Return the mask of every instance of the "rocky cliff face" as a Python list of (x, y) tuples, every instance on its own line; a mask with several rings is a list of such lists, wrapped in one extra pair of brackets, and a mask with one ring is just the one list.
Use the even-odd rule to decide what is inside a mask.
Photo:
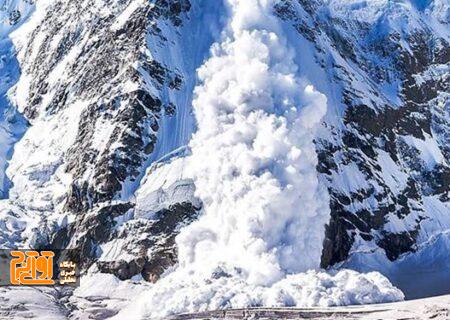
[[(167, 0), (35, 1), (0, 1), (0, 101), (1, 117), (0, 152), (1, 164), (0, 243), (1, 247), (79, 248), (82, 252), (84, 270), (112, 274), (123, 280), (141, 275), (146, 281), (154, 282), (166, 270), (177, 262), (176, 236), (181, 228), (195, 220), (201, 212), (202, 202), (194, 196), (195, 184), (184, 172), (187, 145), (195, 128), (191, 105), (197, 69), (208, 55), (211, 44), (219, 38), (226, 9), (220, 1)], [(450, 72), (450, 6), (448, 1), (360, 1), (280, 0), (273, 3), (273, 13), (287, 31), (288, 40), (297, 51), (298, 72), (328, 98), (328, 112), (315, 139), (318, 161), (317, 172), (330, 195), (331, 219), (326, 227), (321, 266), (328, 268), (344, 263), (353, 253), (381, 251), (391, 261), (419, 249), (433, 238), (450, 230), (450, 126), (449, 82)]]
[[(100, 256), (99, 245), (111, 241), (126, 239), (127, 245), (133, 248), (133, 258), (129, 261), (118, 260), (112, 265), (102, 261), (100, 269), (120, 274), (120, 278), (128, 278), (141, 272), (161, 274), (163, 266), (167, 267), (176, 261), (172, 241), (181, 222), (193, 220), (199, 208), (192, 204), (187, 193), (186, 201), (179, 202), (175, 199), (153, 213), (160, 218), (153, 222), (148, 219), (134, 220), (137, 205), (135, 195), (146, 170), (150, 166), (185, 139), (185, 135), (182, 131), (176, 139), (163, 137), (177, 134), (173, 125), (189, 116), (189, 111), (177, 110), (185, 107), (186, 92), (191, 91), (195, 70), (195, 57), (185, 62), (181, 58), (186, 48), (184, 42), (194, 35), (183, 35), (183, 23), (189, 26), (189, 33), (201, 28), (201, 23), (188, 16), (192, 5), (187, 1), (116, 1), (94, 2), (56, 1), (44, 4), (38, 3), (34, 17), (14, 35), (21, 76), (10, 98), (29, 123), (29, 128), (15, 148), (8, 170), (12, 188), (2, 192), (10, 194), (4, 205), (8, 207), (7, 216), (33, 217), (35, 225), (25, 232), (19, 228), (17, 242), (10, 236), (5, 236), (5, 245), (24, 243), (33, 247), (76, 247), (82, 249), (86, 269)], [(159, 254), (152, 258), (148, 257), (147, 251), (151, 247)], [(18, 10), (12, 6), (8, 11), (10, 15)], [(157, 246), (151, 237), (157, 237), (159, 241)]]
[(318, 170), (327, 181), (331, 198), (332, 219), (327, 227), (321, 266), (326, 267), (345, 260), (352, 250), (370, 250), (383, 249), (389, 260), (395, 260), (403, 253), (416, 251), (419, 243), (427, 240), (433, 232), (430, 225), (438, 223), (445, 229), (448, 224), (450, 172), (448, 161), (448, 109), (450, 48), (448, 40), (448, 5), (436, 1), (424, 6), (414, 2), (399, 2), (379, 4), (344, 2), (332, 2), (327, 5), (319, 1), (284, 1), (275, 6), (280, 18), (290, 22), (300, 35), (315, 47), (315, 58), (328, 73), (328, 79), (335, 94), (336, 111), (340, 116), (331, 115), (324, 123), (326, 133), (316, 141), (320, 160)]

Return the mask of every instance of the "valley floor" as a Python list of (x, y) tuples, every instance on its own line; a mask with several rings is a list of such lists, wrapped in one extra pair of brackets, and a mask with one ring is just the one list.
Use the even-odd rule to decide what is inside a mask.
[(329, 320), (350, 319), (373, 320), (421, 320), (425, 319), (444, 320), (450, 319), (450, 295), (393, 303), (345, 307), (300, 309), (294, 308), (265, 308), (243, 309), (220, 311), (216, 311), (193, 314), (185, 314), (172, 317), (171, 320), (211, 319), (250, 319), (254, 320), (259, 319), (314, 319)]
[[(319, 320), (342, 320), (346, 319), (363, 320), (423, 320), (427, 319), (440, 320), (450, 320), (450, 295), (443, 295), (434, 297), (393, 303), (327, 308), (267, 308), (235, 309), (176, 315), (168, 318), (167, 320), (194, 320), (198, 319), (207, 320), (225, 319), (232, 320), (277, 320), (289, 320), (312, 319)], [(119, 299), (109, 299), (105, 297), (91, 297), (87, 299), (78, 298), (67, 305), (67, 295), (52, 288), (34, 288), (24, 287), (18, 288), (0, 287), (0, 319), (38, 319), (53, 320), (86, 319), (105, 320), (116, 315), (120, 309), (126, 306), (127, 301)], [(137, 320), (141, 319), (138, 315), (127, 318), (131, 320)]]

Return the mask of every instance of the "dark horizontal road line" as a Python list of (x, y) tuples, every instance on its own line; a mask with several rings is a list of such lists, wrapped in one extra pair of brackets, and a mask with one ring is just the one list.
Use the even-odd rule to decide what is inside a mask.
[[(340, 319), (357, 319), (364, 315), (367, 315), (376, 311), (333, 311), (329, 310), (325, 311), (320, 311), (312, 309), (277, 308), (253, 308), (251, 309), (236, 309), (212, 311), (203, 312), (188, 314), (183, 314), (172, 316), (168, 319), (173, 320), (189, 320), (200, 319), (204, 320), (215, 319), (228, 319), (232, 320), (249, 319), (318, 319), (324, 320), (333, 319), (333, 320)], [(376, 310), (377, 313), (384, 310)]]

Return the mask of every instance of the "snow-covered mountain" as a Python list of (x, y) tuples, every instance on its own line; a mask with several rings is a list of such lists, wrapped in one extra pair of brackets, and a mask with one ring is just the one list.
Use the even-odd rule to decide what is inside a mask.
[(83, 279), (77, 290), (1, 288), (0, 298), (7, 302), (0, 314), (62, 318), (163, 316), (172, 313), (231, 307), (266, 305), (324, 306), (384, 302), (402, 299), (404, 295), (375, 270), (380, 272), (409, 297), (447, 292), (450, 231), (450, 1), (375, 0), (0, 0), (0, 244), (2, 248), (78, 248), (82, 254)]

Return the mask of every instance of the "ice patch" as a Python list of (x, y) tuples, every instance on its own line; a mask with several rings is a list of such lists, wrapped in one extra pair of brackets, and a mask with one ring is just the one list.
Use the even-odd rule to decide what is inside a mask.
[(407, 144), (415, 148), (419, 153), (420, 158), (426, 165), (428, 169), (432, 170), (436, 164), (440, 164), (444, 162), (444, 158), (436, 141), (431, 138), (427, 133), (424, 140), (419, 139), (412, 136), (404, 136), (403, 139)]
[(152, 218), (152, 214), (169, 207), (173, 204), (187, 202), (193, 203), (200, 208), (201, 204), (197, 203), (194, 197), (194, 182), (186, 176), (184, 168), (187, 162), (187, 158), (176, 158), (167, 163), (162, 162), (153, 164), (147, 171), (139, 189), (136, 191), (136, 200), (135, 217), (140, 217)]
[(126, 8), (121, 15), (117, 18), (115, 22), (111, 28), (112, 31), (116, 31), (122, 28), (124, 25), (129, 19), (132, 14), (138, 9), (145, 4), (145, 0), (135, 0), (137, 1), (132, 1)]

